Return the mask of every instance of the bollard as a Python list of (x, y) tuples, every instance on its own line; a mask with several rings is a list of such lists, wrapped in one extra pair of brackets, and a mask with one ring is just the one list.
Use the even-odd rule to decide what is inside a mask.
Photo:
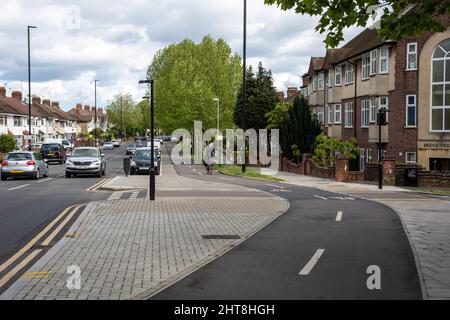
[(123, 169), (125, 173), (125, 174), (127, 178), (131, 170), (131, 158), (128, 157), (123, 159)]

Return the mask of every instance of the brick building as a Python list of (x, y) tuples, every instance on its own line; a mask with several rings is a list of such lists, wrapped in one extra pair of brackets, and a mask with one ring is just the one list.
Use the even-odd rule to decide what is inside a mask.
[[(366, 163), (378, 161), (378, 137), (377, 114), (380, 107), (388, 108), (388, 125), (382, 128), (383, 155), (394, 158), (400, 163), (418, 163), (426, 169), (436, 171), (450, 171), (450, 27), (444, 33), (427, 33), (419, 37), (406, 37), (399, 42), (381, 40), (374, 29), (366, 29), (341, 48), (328, 50), (324, 57), (312, 57), (308, 71), (303, 77), (303, 92), (308, 98), (313, 110), (324, 124), (326, 134), (339, 139), (349, 139), (355, 137), (362, 152), (359, 167), (362, 171)], [(450, 17), (440, 17), (446, 26), (450, 26)]]

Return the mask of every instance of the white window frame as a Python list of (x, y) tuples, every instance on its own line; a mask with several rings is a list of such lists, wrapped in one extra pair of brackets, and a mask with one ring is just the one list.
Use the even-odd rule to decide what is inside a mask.
[(313, 92), (316, 92), (317, 90), (318, 83), (318, 79), (317, 75), (314, 75), (313, 78)]
[[(337, 86), (342, 86), (342, 66), (336, 66), (335, 69), (335, 80), (334, 85)], [(339, 82), (338, 80), (339, 78)]]
[[(406, 70), (408, 71), (417, 70), (418, 68), (418, 47), (417, 42), (410, 42), (412, 43), (407, 43), (407, 61)], [(415, 56), (415, 65), (414, 67), (410, 67), (411, 63), (410, 58), (413, 56)], [(412, 46), (413, 48), (414, 46), (414, 51), (410, 50)]]
[(367, 55), (363, 57), (361, 63), (361, 71), (362, 69), (361, 78), (362, 80), (366, 80), (370, 78), (370, 55)]
[(344, 124), (345, 128), (353, 128), (353, 116), (354, 118), (353, 102), (348, 102), (346, 103), (345, 104), (345, 122)]
[[(386, 108), (387, 111), (389, 111), (389, 97), (387, 96), (382, 96), (378, 98), (378, 108)], [(386, 122), (389, 122), (389, 112), (386, 112)], [(382, 102), (382, 99), (386, 99), (385, 103)]]
[(334, 107), (334, 124), (341, 124), (342, 122), (342, 105), (340, 104), (335, 104)]
[(318, 90), (320, 91), (324, 90), (325, 86), (325, 73), (322, 71), (318, 73)]
[[(450, 110), (450, 102), (446, 102), (446, 87), (450, 87), (450, 81), (446, 81), (446, 75), (447, 71), (446, 68), (446, 63), (450, 58), (450, 52), (443, 49), (440, 44), (434, 49), (431, 61), (431, 79), (430, 102), (430, 132), (450, 132), (450, 130), (445, 129), (446, 124), (445, 119), (445, 114), (447, 110)], [(443, 98), (442, 96), (443, 101), (442, 105), (438, 106), (433, 106), (433, 98), (434, 88), (435, 84), (443, 87)], [(443, 115), (442, 118), (442, 130), (433, 130), (433, 110), (442, 110)], [(434, 62), (443, 60), (443, 81), (434, 81)], [(442, 50), (442, 51), (446, 52), (446, 56), (438, 58), (433, 57), (438, 49)], [(443, 42), (450, 41), (450, 39), (448, 39)]]
[(326, 109), (327, 111), (327, 121), (328, 125), (332, 125), (333, 123), (334, 117), (334, 113), (333, 106), (331, 105), (327, 105)]
[(8, 126), (8, 117), (3, 115), (0, 115), (0, 126)]
[(375, 98), (370, 98), (369, 101), (369, 123), (371, 124), (376, 123), (378, 110), (377, 101), (377, 99)]
[[(410, 164), (416, 164), (417, 162), (417, 153), (415, 152), (406, 152), (405, 155), (405, 163)], [(412, 161), (408, 160), (409, 156), (408, 158), (409, 155), (414, 155), (414, 161)]]
[[(379, 73), (381, 74), (388, 74), (389, 72), (389, 48), (381, 48), (380, 50), (380, 54)], [(386, 63), (386, 70), (382, 70), (382, 62), (385, 61)]]
[(376, 75), (377, 71), (377, 50), (375, 49), (370, 52), (370, 76)]
[[(13, 118), (13, 126), (15, 127), (19, 127), (23, 126), (23, 121), (21, 117), (15, 116)], [(16, 120), (19, 120), (18, 124), (16, 124)]]
[(353, 83), (354, 79), (354, 68), (353, 64), (350, 64), (350, 63), (346, 65), (345, 70), (345, 84), (347, 84), (348, 85)]
[[(407, 95), (406, 98), (406, 120), (405, 118), (407, 128), (416, 128), (417, 126), (417, 96), (415, 95)], [(413, 107), (414, 109), (414, 125), (411, 125), (408, 123), (409, 119), (409, 109)], [(409, 98), (410, 98), (413, 97), (414, 99), (414, 104), (410, 104), (409, 102)]]
[(366, 99), (361, 101), (361, 128), (367, 128), (369, 127), (370, 107), (370, 99)]

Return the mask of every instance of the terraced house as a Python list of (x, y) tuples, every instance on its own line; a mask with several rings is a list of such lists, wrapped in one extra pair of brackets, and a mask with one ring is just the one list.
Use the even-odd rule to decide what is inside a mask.
[[(46, 141), (46, 139), (57, 138), (74, 140), (82, 133), (86, 134), (95, 127), (89, 123), (94, 122), (94, 117), (87, 118), (80, 114), (62, 111), (58, 102), (52, 102), (47, 99), (42, 100), (38, 97), (33, 97), (31, 111), (32, 130), (31, 134), (33, 143)], [(14, 136), (17, 142), (18, 147), (22, 147), (28, 145), (28, 139), (30, 135), (29, 130), (28, 116), (29, 110), (28, 104), (23, 101), (21, 92), (17, 91), (12, 92), (11, 97), (7, 97), (5, 88), (0, 86), (0, 134), (8, 134)], [(102, 128), (106, 128), (106, 119), (102, 109), (99, 113), (98, 127)]]
[[(303, 77), (302, 93), (308, 98), (313, 110), (324, 125), (326, 134), (339, 139), (349, 139), (355, 137), (363, 152), (359, 164), (359, 169), (364, 170), (365, 164), (374, 161), (378, 161), (377, 143), (378, 139), (377, 113), (380, 107), (388, 108), (387, 126), (382, 127), (382, 155), (395, 158), (400, 163), (420, 164), (425, 170), (438, 171), (450, 171), (450, 27), (445, 32), (441, 33), (427, 33), (419, 37), (406, 37), (399, 41), (383, 41), (378, 36), (376, 30), (366, 29), (341, 48), (327, 50), (324, 57), (311, 57), (309, 71)], [(450, 26), (450, 17), (439, 17), (446, 25)]]

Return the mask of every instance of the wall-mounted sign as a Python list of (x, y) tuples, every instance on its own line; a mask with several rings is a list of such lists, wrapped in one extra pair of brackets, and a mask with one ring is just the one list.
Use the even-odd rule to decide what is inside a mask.
[(450, 141), (448, 142), (423, 142), (419, 143), (419, 149), (423, 149), (442, 150), (450, 150)]

